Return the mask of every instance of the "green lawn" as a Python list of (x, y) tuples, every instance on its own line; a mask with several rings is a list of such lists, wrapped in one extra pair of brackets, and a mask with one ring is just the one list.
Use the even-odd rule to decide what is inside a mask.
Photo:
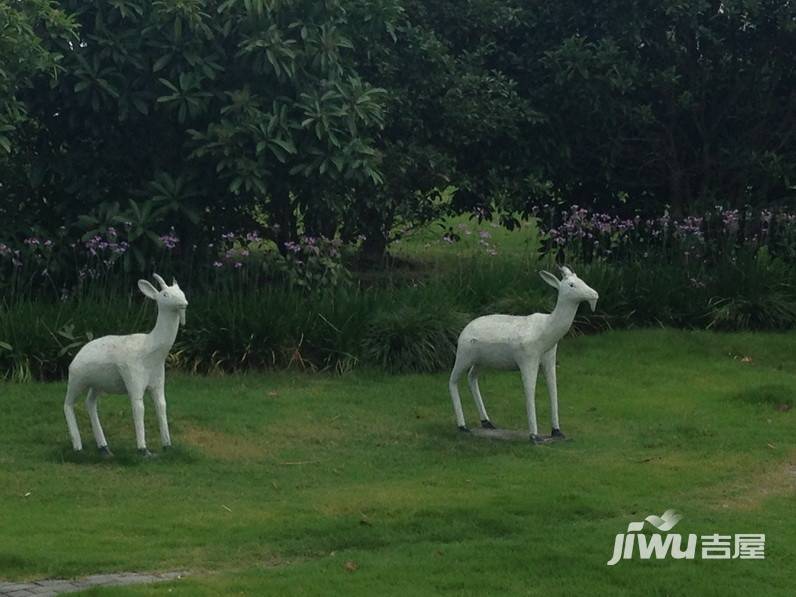
[[(728, 595), (733, 594), (792, 595), (796, 580), (796, 436), (792, 406), (796, 389), (796, 334), (731, 334), (653, 330), (564, 339), (560, 349), (559, 378), (562, 428), (574, 441), (539, 447), (478, 439), (456, 431), (444, 374), (397, 376), (360, 372), (340, 377), (283, 373), (214, 378), (171, 375), (167, 391), (175, 451), (150, 462), (135, 457), (132, 422), (126, 398), (106, 397), (99, 407), (115, 459), (72, 457), (61, 407), (65, 384), (0, 385), (0, 578), (15, 580), (117, 571), (189, 569), (193, 575), (181, 581), (146, 587), (96, 590), (97, 595), (181, 594), (325, 595)], [(608, 568), (614, 539), (629, 523), (673, 507), (684, 516), (675, 531), (702, 534), (767, 533), (765, 561), (630, 561)], [(488, 373), (481, 385), (492, 419), (501, 426), (523, 428), (525, 416), (518, 373)], [(539, 418), (548, 429), (546, 393), (539, 384)], [(94, 446), (82, 404), (79, 421), (86, 446)], [(158, 446), (152, 406), (147, 402), (150, 446)], [(475, 409), (462, 383), (468, 420), (475, 424)]]
[[(522, 222), (515, 230), (508, 230), (496, 221), (484, 220), (480, 222), (466, 215), (445, 217), (414, 229), (394, 243), (390, 245), (390, 254), (427, 267), (440, 266), (449, 268), (452, 264), (461, 263), (463, 259), (484, 258), (486, 262), (509, 259), (534, 263), (538, 260), (539, 232), (534, 220)], [(442, 237), (451, 232), (455, 235), (456, 241), (452, 243), (446, 242)]]

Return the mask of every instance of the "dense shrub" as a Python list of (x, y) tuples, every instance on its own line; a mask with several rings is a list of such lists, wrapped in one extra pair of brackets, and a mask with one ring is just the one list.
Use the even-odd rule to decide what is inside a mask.
[(466, 316), (449, 310), (451, 306), (447, 304), (430, 304), (410, 305), (406, 304), (393, 309), (380, 311), (371, 319), (363, 339), (362, 348), (363, 359), (368, 363), (392, 372), (430, 372), (447, 369), (452, 366), (455, 355), (457, 338), (466, 321)]
[[(230, 285), (211, 290), (187, 289), (190, 302), (187, 325), (180, 333), (169, 361), (172, 366), (195, 372), (215, 372), (270, 368), (345, 371), (359, 365), (372, 366), (395, 372), (445, 370), (451, 365), (457, 336), (468, 317), (494, 312), (524, 314), (552, 308), (556, 296), (538, 280), (536, 270), (553, 268), (550, 264), (522, 268), (483, 261), (479, 265), (469, 262), (447, 273), (426, 277), (422, 272), (410, 282), (404, 279), (379, 285), (347, 285), (328, 292), (312, 293), (278, 284), (258, 288)], [(676, 263), (650, 262), (572, 264), (577, 272), (601, 293), (596, 313), (581, 308), (572, 332), (583, 333), (612, 328), (663, 326), (719, 329), (785, 329), (796, 325), (796, 273), (783, 261), (762, 253), (720, 265), (684, 267)], [(155, 321), (155, 306), (136, 294), (106, 296), (92, 291), (84, 296), (56, 302), (28, 298), (0, 306), (0, 376), (17, 380), (58, 378), (64, 375), (69, 362), (81, 345), (91, 338), (110, 333), (130, 333), (148, 329)]]
[[(368, 273), (356, 277), (344, 268), (343, 248), (336, 240), (302, 238), (283, 255), (255, 234), (226, 234), (214, 249), (218, 257), (210, 268), (186, 269), (177, 274), (189, 297), (188, 325), (181, 331), (170, 358), (171, 366), (202, 373), (281, 367), (311, 370), (346, 371), (362, 364), (396, 372), (445, 370), (452, 364), (457, 335), (469, 317), (497, 312), (521, 315), (553, 308), (556, 295), (538, 279), (538, 269), (555, 269), (555, 249), (537, 255), (534, 248), (515, 251), (483, 244), (479, 234), (457, 227), (457, 240), (448, 228), (438, 229), (440, 247), (458, 243), (465, 251), (441, 262)], [(745, 234), (731, 216), (711, 231), (680, 222), (666, 222), (674, 231), (666, 242), (643, 238), (639, 226), (597, 233), (625, 248), (609, 253), (577, 254), (579, 233), (588, 240), (589, 226), (569, 226), (562, 258), (601, 293), (596, 313), (581, 308), (572, 333), (586, 333), (612, 328), (663, 326), (724, 330), (747, 329), (782, 330), (796, 325), (796, 271), (787, 253), (793, 228), (780, 214), (777, 233)], [(5, 294), (0, 306), (0, 376), (18, 380), (60, 378), (77, 350), (91, 338), (110, 333), (129, 333), (145, 330), (154, 322), (155, 307), (136, 292), (134, 277), (123, 268), (124, 247), (108, 233), (99, 238), (93, 236), (56, 258), (46, 240), (32, 237), (17, 248), (0, 247), (8, 276), (0, 279)], [(78, 285), (61, 288), (47, 272), (48, 264), (71, 260), (78, 265)], [(179, 250), (181, 240), (169, 234), (162, 242), (157, 266), (164, 275), (176, 269), (171, 257)], [(434, 249), (425, 239), (420, 247)]]

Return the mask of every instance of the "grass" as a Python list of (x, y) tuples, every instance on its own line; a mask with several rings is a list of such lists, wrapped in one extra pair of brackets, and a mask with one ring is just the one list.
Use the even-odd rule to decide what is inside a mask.
[[(181, 581), (143, 587), (94, 590), (91, 595), (330, 595), (506, 594), (511, 595), (791, 595), (796, 578), (796, 519), (792, 516), (796, 484), (796, 446), (792, 405), (796, 386), (796, 334), (727, 334), (645, 329), (565, 339), (560, 349), (559, 378), (562, 426), (574, 441), (539, 448), (525, 443), (493, 443), (455, 432), (444, 374), (391, 376), (362, 370), (339, 377), (282, 373), (203, 378), (172, 374), (167, 391), (175, 450), (151, 462), (136, 459), (129, 405), (121, 396), (104, 398), (99, 409), (115, 458), (107, 463), (90, 454), (77, 459), (71, 454), (61, 408), (64, 384), (0, 384), (3, 413), (0, 423), (0, 578), (15, 580), (117, 571), (189, 569), (193, 574)], [(684, 514), (676, 532), (704, 534), (767, 533), (765, 561), (631, 561), (607, 568), (615, 536), (631, 521), (672, 508)], [(481, 386), (493, 420), (502, 426), (521, 429), (525, 418), (518, 374), (488, 373)], [(541, 421), (548, 426), (546, 393), (540, 383), (537, 405)], [(159, 445), (150, 403), (146, 416), (151, 448)], [(94, 445), (82, 407), (79, 421), (86, 446)], [(468, 421), (476, 423), (475, 407), (466, 400)]]
[[(455, 215), (441, 218), (425, 225), (413, 229), (390, 245), (390, 254), (398, 258), (421, 264), (427, 269), (450, 269), (465, 261), (473, 259), (487, 263), (510, 260), (512, 265), (524, 262), (533, 264), (537, 260), (541, 241), (538, 228), (534, 220), (521, 222), (515, 229), (509, 230), (501, 225), (495, 220), (478, 220), (467, 215)], [(443, 236), (451, 233), (455, 236), (456, 242), (450, 243), (443, 240)], [(490, 248), (496, 252), (494, 256), (487, 252)]]

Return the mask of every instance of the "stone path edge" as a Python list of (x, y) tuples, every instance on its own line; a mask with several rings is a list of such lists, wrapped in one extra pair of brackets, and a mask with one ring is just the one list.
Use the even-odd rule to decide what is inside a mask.
[(93, 575), (77, 579), (45, 579), (22, 582), (12, 582), (0, 580), (0, 597), (50, 597), (62, 594), (85, 590), (97, 587), (126, 586), (178, 580), (189, 574), (184, 571), (146, 573), (140, 572), (128, 572)]

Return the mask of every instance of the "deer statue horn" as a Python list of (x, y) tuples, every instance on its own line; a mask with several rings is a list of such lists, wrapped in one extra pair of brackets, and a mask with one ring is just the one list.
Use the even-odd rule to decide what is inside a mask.
[(161, 290), (165, 290), (168, 286), (162, 277), (156, 273), (153, 273), (153, 278), (157, 281), (160, 286)]
[(561, 265), (563, 266), (559, 266), (559, 269), (563, 276), (569, 276), (573, 275), (573, 273), (568, 267)]

